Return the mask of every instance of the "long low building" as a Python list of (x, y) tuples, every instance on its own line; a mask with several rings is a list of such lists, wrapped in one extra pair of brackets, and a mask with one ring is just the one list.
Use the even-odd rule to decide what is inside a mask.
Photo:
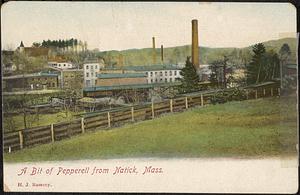
[(15, 75), (11, 76), (3, 77), (3, 90), (6, 91), (15, 91), (26, 90), (47, 89), (56, 89), (58, 86), (58, 74), (54, 73), (44, 72), (41, 72), (37, 73), (19, 75)]
[(171, 83), (157, 83), (147, 84), (149, 83), (140, 84), (114, 85), (106, 86), (102, 86), (86, 87), (83, 89), (83, 93), (85, 97), (103, 97), (116, 95), (121, 93), (125, 91), (130, 91), (143, 92), (151, 90), (149, 89), (162, 88), (166, 88), (177, 86), (181, 84), (180, 82), (173, 82)]
[(155, 83), (174, 82), (183, 76), (179, 75), (182, 68), (176, 65), (170, 65), (172, 64), (168, 65), (156, 65), (138, 66), (134, 66), (114, 67), (106, 67), (99, 72), (100, 74), (109, 73), (145, 73), (147, 76), (147, 83)]
[(147, 83), (146, 74), (142, 73), (109, 73), (105, 74), (97, 74), (96, 86), (113, 86), (120, 85), (139, 84), (145, 84)]

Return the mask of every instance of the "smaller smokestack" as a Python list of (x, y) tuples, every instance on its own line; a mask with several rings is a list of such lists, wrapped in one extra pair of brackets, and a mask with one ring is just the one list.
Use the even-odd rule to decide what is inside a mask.
[(163, 49), (163, 45), (161, 45), (161, 63), (164, 64), (164, 58)]
[(119, 59), (118, 60), (119, 62), (118, 63), (120, 67), (123, 67), (124, 63), (123, 62), (123, 55), (121, 54), (119, 54)]
[(152, 41), (153, 51), (153, 64), (156, 64), (156, 54), (155, 41), (155, 37), (152, 37)]

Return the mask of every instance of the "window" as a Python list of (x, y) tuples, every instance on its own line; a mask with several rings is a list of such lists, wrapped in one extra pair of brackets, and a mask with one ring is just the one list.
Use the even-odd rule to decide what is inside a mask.
[(64, 64), (64, 68), (66, 65), (67, 64)]
[(160, 78), (160, 82), (164, 81), (162, 80), (164, 79)]
[(177, 75), (177, 71), (175, 71), (174, 73), (175, 77)]
[(86, 77), (89, 77), (89, 73), (86, 73)]
[(169, 75), (172, 76), (172, 71), (169, 71)]
[(165, 76), (167, 76), (167, 71), (165, 71)]
[(55, 87), (55, 83), (52, 83), (52, 87)]
[(153, 76), (153, 72), (150, 72), (150, 75)]
[(91, 65), (91, 70), (93, 70), (94, 66)]
[(86, 69), (89, 69), (89, 67), (90, 66), (86, 65)]
[(165, 82), (167, 82), (167, 78), (165, 78)]
[(153, 79), (151, 79), (150, 82), (151, 84), (153, 81)]
[(97, 84), (97, 80), (95, 80), (95, 86)]
[(157, 72), (155, 72), (155, 75), (157, 75)]
[(155, 79), (155, 82), (157, 82), (157, 79)]
[(162, 72), (160, 72), (160, 76), (163, 76)]
[(91, 77), (95, 76), (94, 75), (93, 71), (91, 74)]
[(99, 66), (95, 65), (95, 69), (98, 69), (98, 67)]
[(173, 78), (170, 78), (170, 82), (173, 82)]

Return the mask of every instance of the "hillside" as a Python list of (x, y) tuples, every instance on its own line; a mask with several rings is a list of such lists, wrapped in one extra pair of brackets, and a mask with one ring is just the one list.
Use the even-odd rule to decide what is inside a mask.
[[(228, 56), (231, 64), (244, 64), (250, 61), (251, 55), (252, 46), (247, 47), (243, 48), (217, 48), (201, 47), (199, 51), (200, 55), (200, 63), (205, 64), (209, 63), (215, 60), (222, 59), (224, 54)], [(118, 51), (109, 51), (99, 52), (98, 55), (109, 61), (113, 63), (118, 63), (119, 54), (122, 54), (124, 57), (124, 65), (148, 65), (153, 64), (152, 59), (152, 48), (145, 48), (141, 49), (133, 49)], [(191, 47), (192, 46), (188, 45), (174, 47), (164, 48), (164, 62), (173, 64), (174, 63), (185, 63), (186, 57), (191, 55)], [(296, 63), (296, 38), (285, 38), (277, 40), (272, 40), (264, 42), (263, 43), (268, 50), (272, 49), (278, 52), (282, 45), (286, 43), (290, 46), (292, 53), (292, 62)], [(157, 58), (157, 63), (160, 64), (160, 48), (156, 48)]]
[(248, 158), (253, 157), (279, 156), (296, 154), (297, 132), (297, 122), (296, 97), (282, 97), (280, 98), (272, 98), (231, 102), (203, 108), (195, 108), (182, 113), (173, 114), (169, 114), (156, 119), (132, 124), (106, 131), (99, 131), (88, 133), (66, 140), (25, 149), (10, 154), (4, 153), (4, 161), (9, 162), (40, 161), (113, 158), (144, 157), (244, 157)]

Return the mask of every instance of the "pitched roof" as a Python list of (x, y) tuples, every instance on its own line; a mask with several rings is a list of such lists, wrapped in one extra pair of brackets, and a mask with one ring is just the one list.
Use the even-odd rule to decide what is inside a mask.
[(19, 47), (24, 47), (23, 41), (22, 40)]
[(131, 89), (142, 89), (158, 87), (164, 87), (180, 85), (180, 82), (170, 82), (168, 83), (159, 83), (143, 84), (139, 84), (123, 85), (119, 85), (105, 86), (87, 87), (84, 88), (83, 91), (88, 92), (99, 91), (114, 90)]
[(106, 73), (106, 74), (104, 73), (102, 74), (97, 74), (97, 78), (105, 79), (116, 78), (133, 78), (146, 77), (146, 74), (142, 73)]

